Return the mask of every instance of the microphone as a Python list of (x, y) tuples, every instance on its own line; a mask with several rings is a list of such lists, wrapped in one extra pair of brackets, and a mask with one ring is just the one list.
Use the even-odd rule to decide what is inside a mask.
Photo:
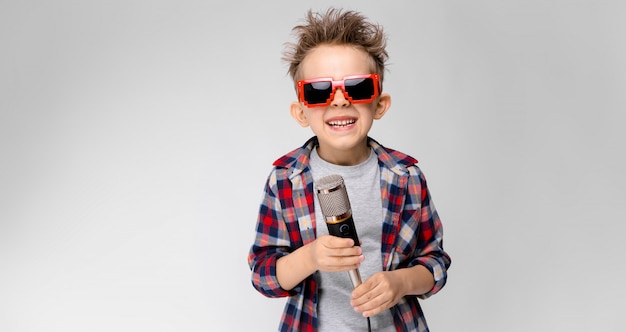
[[(321, 209), (330, 235), (345, 238), (353, 238), (355, 246), (359, 246), (360, 242), (358, 238), (352, 214), (351, 208), (343, 178), (340, 175), (334, 174), (320, 178), (316, 181), (315, 186)], [(349, 276), (352, 284), (355, 288), (362, 283), (359, 269), (349, 270)]]

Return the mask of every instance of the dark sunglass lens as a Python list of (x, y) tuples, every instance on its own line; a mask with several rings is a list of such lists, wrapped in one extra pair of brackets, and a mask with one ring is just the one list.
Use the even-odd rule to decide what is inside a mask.
[(303, 88), (304, 94), (304, 98), (308, 104), (319, 104), (326, 103), (331, 94), (332, 90), (332, 86), (331, 82), (314, 82), (305, 84)]
[(375, 92), (374, 85), (374, 80), (371, 78), (361, 78), (357, 79), (349, 79), (345, 81), (345, 87), (346, 91), (350, 97), (354, 100), (365, 100), (370, 99), (374, 96)]

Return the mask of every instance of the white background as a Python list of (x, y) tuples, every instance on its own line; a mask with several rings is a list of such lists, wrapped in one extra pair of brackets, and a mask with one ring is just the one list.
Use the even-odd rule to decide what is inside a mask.
[(289, 118), (288, 105), (295, 97), (280, 52), (307, 8), (321, 9), (330, 4), (361, 11), (387, 29), (390, 58), (384, 89), (394, 97), (390, 112), (374, 125), (371, 135), (383, 144), (418, 157), (444, 224), (446, 248), (453, 260), (446, 288), (423, 304), (432, 331), (623, 331), (625, 305), (624, 238), (626, 86), (626, 4), (618, 1), (334, 1), (27, 1), (7, 0), (0, 4), (0, 331), (275, 331), (285, 299), (267, 299), (252, 289), (246, 258), (253, 236), (262, 187), (273, 160), (303, 143), (312, 134)]

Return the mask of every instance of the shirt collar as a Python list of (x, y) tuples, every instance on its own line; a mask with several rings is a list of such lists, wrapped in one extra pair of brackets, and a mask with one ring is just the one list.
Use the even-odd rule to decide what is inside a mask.
[[(403, 153), (385, 147), (372, 138), (368, 137), (368, 145), (373, 149), (377, 156), (379, 163), (399, 175), (404, 175), (408, 173), (406, 168), (419, 162), (416, 159)], [(273, 166), (290, 169), (290, 178), (298, 175), (308, 168), (309, 164), (309, 157), (312, 150), (319, 144), (316, 136), (308, 140), (300, 147), (288, 153), (275, 161)]]

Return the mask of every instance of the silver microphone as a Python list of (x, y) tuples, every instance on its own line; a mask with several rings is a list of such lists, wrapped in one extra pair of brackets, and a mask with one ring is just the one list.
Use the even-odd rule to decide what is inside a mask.
[[(315, 183), (315, 187), (320, 204), (321, 209), (330, 235), (345, 238), (353, 238), (355, 246), (359, 246), (360, 242), (358, 238), (352, 214), (351, 208), (343, 178), (339, 175), (334, 174), (320, 178)], [(362, 283), (360, 273), (358, 269), (348, 271), (353, 287), (356, 287)]]

